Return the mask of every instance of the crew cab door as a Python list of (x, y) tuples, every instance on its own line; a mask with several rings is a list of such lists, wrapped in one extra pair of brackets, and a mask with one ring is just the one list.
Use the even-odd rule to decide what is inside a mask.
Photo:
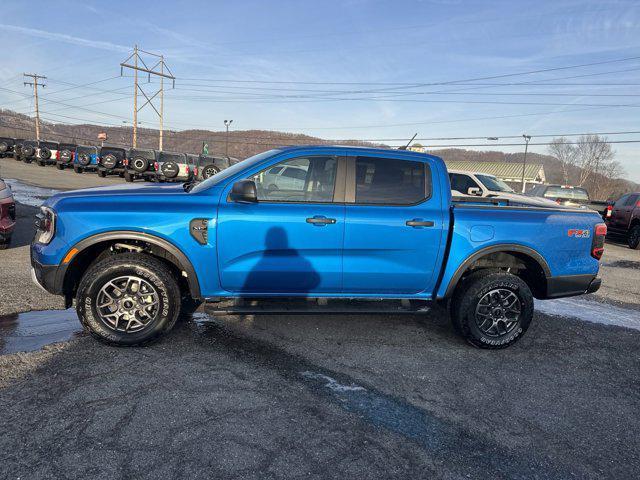
[[(255, 182), (258, 194), (258, 203), (233, 203), (227, 195), (221, 200), (218, 217), (217, 242), (220, 285), (227, 291), (252, 294), (281, 294), (304, 295), (318, 293), (340, 293), (342, 286), (342, 246), (344, 235), (344, 182), (346, 166), (344, 157), (331, 155), (297, 156), (271, 164), (249, 177)], [(295, 179), (277, 173), (290, 168), (297, 174)]]
[(435, 284), (445, 237), (443, 233), (443, 212), (439, 182), (433, 182), (432, 173), (428, 157), (416, 156), (405, 157), (392, 153), (372, 156), (349, 157), (347, 175), (345, 233), (343, 260), (343, 292), (351, 294), (401, 296), (423, 292), (430, 294)]

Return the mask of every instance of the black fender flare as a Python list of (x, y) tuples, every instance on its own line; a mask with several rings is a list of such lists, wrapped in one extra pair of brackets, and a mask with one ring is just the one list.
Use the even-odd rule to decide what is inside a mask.
[(447, 287), (444, 298), (450, 298), (460, 279), (470, 265), (483, 256), (494, 253), (502, 252), (506, 253), (513, 252), (520, 253), (529, 256), (538, 263), (547, 278), (551, 277), (551, 271), (548, 264), (542, 255), (532, 248), (517, 244), (500, 244), (489, 246), (481, 249), (470, 256), (458, 266)]
[[(105, 241), (117, 241), (136, 240), (143, 241), (163, 249), (173, 256), (178, 262), (177, 267), (188, 274), (186, 278), (189, 288), (190, 296), (195, 299), (200, 299), (201, 295), (199, 281), (193, 265), (186, 255), (179, 248), (169, 241), (154, 235), (142, 232), (124, 230), (122, 231), (112, 231), (93, 235), (84, 239), (72, 246), (69, 251), (76, 249), (79, 251), (74, 255), (74, 259), (84, 250), (89, 247)], [(64, 281), (68, 265), (61, 265), (61, 276), (60, 280)]]

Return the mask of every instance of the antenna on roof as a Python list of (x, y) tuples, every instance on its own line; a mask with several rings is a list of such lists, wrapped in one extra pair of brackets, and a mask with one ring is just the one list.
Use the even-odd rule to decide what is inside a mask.
[(418, 133), (415, 133), (414, 135), (405, 146), (402, 146), (397, 149), (401, 150), (407, 150), (407, 149), (416, 137)]

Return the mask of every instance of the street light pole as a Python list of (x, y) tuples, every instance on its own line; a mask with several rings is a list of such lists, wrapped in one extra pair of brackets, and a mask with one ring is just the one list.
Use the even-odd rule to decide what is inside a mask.
[(522, 175), (522, 193), (526, 192), (525, 191), (525, 176), (526, 160), (528, 148), (529, 141), (531, 140), (531, 136), (529, 135), (523, 134), (523, 137), (525, 141), (525, 149), (523, 162)]
[(226, 120), (225, 118), (224, 123), (224, 124), (226, 128), (225, 147), (225, 156), (228, 157), (228, 152), (229, 132), (229, 128), (233, 120)]

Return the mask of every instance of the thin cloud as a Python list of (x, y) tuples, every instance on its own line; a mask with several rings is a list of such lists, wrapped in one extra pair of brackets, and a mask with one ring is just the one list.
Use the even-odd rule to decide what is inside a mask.
[(34, 37), (44, 38), (49, 40), (58, 41), (75, 45), (104, 50), (123, 52), (128, 52), (132, 49), (128, 46), (119, 45), (109, 42), (92, 40), (60, 33), (52, 32), (13, 25), (5, 24), (0, 24), (0, 30), (13, 32)]

